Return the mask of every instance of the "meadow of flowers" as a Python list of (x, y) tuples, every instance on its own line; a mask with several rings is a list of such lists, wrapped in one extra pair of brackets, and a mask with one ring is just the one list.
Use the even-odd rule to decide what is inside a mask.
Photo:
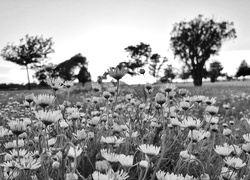
[[(134, 93), (126, 93), (119, 87), (119, 82), (126, 73), (124, 69), (115, 68), (109, 71), (110, 76), (116, 80), (116, 86), (104, 88), (98, 83), (92, 83), (92, 91), (76, 98), (76, 101), (71, 101), (71, 89), (74, 84), (73, 82), (50, 78), (45, 82), (52, 87), (50, 92), (43, 94), (28, 93), (17, 95), (18, 100), (5, 93), (1, 93), (2, 99), (8, 97), (7, 100), (1, 102), (0, 120), (0, 179), (7, 180), (86, 180), (156, 180), (210, 180), (250, 180), (250, 123), (249, 114), (250, 97), (247, 93), (231, 94), (211, 97), (195, 93), (183, 88), (178, 88), (173, 84), (164, 84), (155, 86), (151, 84), (141, 85), (134, 89)], [(60, 91), (64, 91), (63, 97)]]

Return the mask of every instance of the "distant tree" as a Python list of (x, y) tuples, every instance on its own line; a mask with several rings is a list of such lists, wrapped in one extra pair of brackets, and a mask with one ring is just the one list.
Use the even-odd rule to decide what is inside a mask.
[(180, 78), (183, 80), (187, 80), (191, 75), (191, 73), (190, 69), (186, 68), (186, 66), (182, 66), (180, 74)]
[(164, 69), (164, 75), (165, 76), (161, 77), (160, 81), (163, 83), (168, 82), (172, 82), (175, 77), (176, 77), (176, 73), (175, 73), (173, 68), (172, 65), (168, 65), (167, 68)]
[(250, 75), (250, 68), (248, 64), (245, 60), (243, 60), (240, 65), (237, 71), (235, 76), (238, 77), (243, 76), (243, 80), (245, 80), (245, 76)]
[(149, 59), (150, 60), (149, 65), (149, 74), (153, 76), (155, 79), (156, 77), (156, 81), (159, 77), (159, 73), (161, 69), (165, 62), (166, 63), (168, 61), (166, 57), (161, 57), (159, 54), (155, 53), (156, 54), (152, 54)]
[(150, 45), (146, 44), (145, 44), (141, 42), (139, 45), (133, 46), (132, 45), (125, 48), (125, 50), (128, 54), (129, 61), (127, 62), (125, 61), (118, 64), (118, 67), (125, 67), (128, 71), (128, 75), (129, 73), (132, 77), (133, 76), (137, 74), (135, 71), (136, 69), (144, 67), (148, 62), (148, 58), (150, 57), (151, 53), (151, 49)]
[(232, 38), (236, 38), (236, 32), (233, 27), (233, 23), (225, 21), (220, 22), (216, 22), (212, 19), (204, 18), (200, 14), (198, 17), (192, 20), (187, 22), (183, 21), (175, 24), (173, 29), (171, 33), (171, 47), (174, 51), (174, 55), (179, 57), (185, 64), (191, 72), (193, 80), (194, 86), (201, 86), (204, 73), (204, 67), (206, 62), (210, 57), (210, 56), (218, 53), (224, 41)]
[(91, 76), (87, 69), (88, 63), (86, 57), (83, 57), (80, 53), (65, 61), (57, 65), (53, 70), (52, 76), (57, 77), (59, 77), (65, 80), (74, 80), (76, 79), (83, 84), (89, 81), (91, 81)]
[(1, 55), (4, 60), (12, 62), (25, 67), (27, 72), (28, 84), (28, 88), (30, 89), (29, 68), (34, 69), (41, 66), (42, 62), (47, 58), (48, 54), (55, 52), (52, 48), (53, 45), (52, 38), (47, 39), (42, 36), (32, 36), (26, 35), (25, 38), (20, 39), (20, 43), (19, 45), (9, 44), (3, 48), (0, 55)]
[(210, 78), (211, 83), (212, 82), (216, 82), (218, 77), (221, 76), (225, 75), (220, 72), (224, 69), (223, 68), (220, 62), (218, 61), (214, 61), (210, 63), (210, 68), (208, 73)]

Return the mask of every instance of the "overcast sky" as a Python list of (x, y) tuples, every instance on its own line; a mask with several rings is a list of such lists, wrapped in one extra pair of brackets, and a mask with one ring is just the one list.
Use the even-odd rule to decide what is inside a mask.
[[(126, 60), (125, 47), (143, 42), (151, 45), (152, 51), (166, 57), (171, 61), (167, 62), (177, 68), (181, 66), (180, 61), (174, 58), (171, 50), (169, 46), (170, 33), (174, 23), (183, 20), (190, 20), (201, 14), (219, 21), (224, 20), (233, 21), (237, 34), (237, 39), (226, 42), (223, 45), (219, 55), (211, 58), (221, 61), (224, 68), (224, 72), (234, 75), (239, 64), (244, 58), (250, 64), (250, 0), (172, 0), (78, 0), (0, 0), (0, 50), (9, 42), (19, 43), (19, 39), (24, 37), (26, 34), (33, 35), (42, 35), (45, 37), (53, 37), (55, 53), (50, 55), (50, 62), (56, 64), (68, 59), (79, 53), (87, 57), (89, 64), (89, 69), (93, 80), (111, 66), (115, 66), (120, 62)], [(27, 83), (26, 71), (21, 69), (21, 67), (13, 63), (4, 61), (0, 57), (0, 83), (10, 83), (8, 82), (21, 83)], [(144, 79), (136, 78), (132, 79), (127, 75), (123, 81), (130, 83), (141, 83)]]

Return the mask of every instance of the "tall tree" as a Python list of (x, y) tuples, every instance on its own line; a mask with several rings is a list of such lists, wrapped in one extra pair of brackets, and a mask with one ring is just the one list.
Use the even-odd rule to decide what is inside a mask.
[(139, 45), (133, 46), (132, 45), (125, 48), (125, 50), (128, 54), (129, 62), (125, 61), (118, 64), (118, 67), (125, 67), (128, 71), (127, 73), (133, 76), (137, 74), (135, 71), (136, 69), (144, 67), (148, 62), (148, 58), (150, 57), (151, 53), (151, 49), (150, 45), (146, 44), (141, 42)]
[(34, 69), (40, 66), (42, 62), (43, 61), (47, 58), (48, 54), (55, 52), (52, 48), (53, 45), (52, 38), (47, 38), (47, 39), (42, 36), (32, 36), (26, 35), (25, 38), (20, 39), (20, 43), (19, 45), (15, 45), (12, 43), (7, 44), (2, 50), (0, 55), (1, 55), (4, 60), (12, 62), (25, 67), (27, 72), (28, 83), (28, 87), (30, 90), (30, 87), (29, 68)]
[(240, 65), (237, 71), (235, 76), (238, 77), (243, 76), (243, 80), (245, 80), (245, 76), (250, 75), (250, 68), (248, 64), (245, 60), (243, 60)]
[(223, 68), (220, 62), (218, 61), (214, 61), (210, 63), (210, 68), (208, 73), (210, 78), (211, 82), (216, 82), (218, 77), (221, 76), (222, 76), (224, 75), (220, 72), (224, 69)]
[(194, 86), (202, 86), (202, 81), (205, 63), (211, 56), (218, 53), (224, 41), (232, 38), (236, 38), (236, 32), (233, 26), (233, 22), (221, 21), (223, 22), (217, 22), (212, 19), (205, 18), (200, 14), (198, 17), (192, 20), (187, 22), (183, 21), (175, 24), (173, 29), (171, 33), (171, 47), (174, 51), (174, 55), (180, 58), (190, 70), (192, 75)]

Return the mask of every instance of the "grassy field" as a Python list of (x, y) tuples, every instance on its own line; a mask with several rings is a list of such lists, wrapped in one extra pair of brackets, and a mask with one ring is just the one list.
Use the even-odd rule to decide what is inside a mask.
[[(114, 95), (105, 100), (102, 92), (87, 91), (86, 88), (72, 87), (70, 91), (60, 90), (56, 92), (56, 102), (45, 108), (35, 103), (22, 106), (25, 96), (32, 93), (36, 96), (40, 94), (53, 94), (52, 90), (0, 91), (0, 105), (1, 109), (0, 116), (0, 139), (4, 146), (0, 146), (0, 151), (4, 158), (0, 159), (0, 175), (0, 179), (4, 177), (8, 178), (14, 172), (17, 180), (24, 179), (25, 175), (35, 176), (39, 179), (47, 179), (51, 178), (55, 180), (68, 179), (77, 176), (79, 180), (93, 179), (98, 180), (108, 179), (110, 175), (114, 176), (113, 180), (133, 180), (137, 179), (144, 180), (168, 179), (169, 173), (173, 173), (172, 177), (177, 178), (176, 174), (183, 175), (191, 175), (199, 179), (208, 174), (212, 180), (226, 179), (231, 180), (249, 180), (250, 174), (248, 170), (250, 166), (250, 134), (248, 138), (242, 136), (250, 133), (250, 111), (250, 81), (235, 81), (231, 82), (220, 82), (214, 83), (204, 82), (202, 87), (194, 87), (192, 83), (181, 83), (175, 84), (177, 89), (173, 88), (174, 99), (166, 89), (169, 85), (163, 84), (153, 86), (155, 90), (150, 93), (146, 91), (144, 85), (137, 85), (129, 86), (123, 83), (120, 87), (119, 96)], [(25, 126), (30, 123), (23, 135), (10, 136), (9, 132), (11, 128), (10, 122), (19, 124), (13, 132), (17, 132), (19, 126)], [(22, 146), (22, 157), (14, 151), (19, 148), (16, 138), (26, 142)], [(179, 93), (179, 89), (188, 89), (187, 95), (183, 96)], [(42, 116), (53, 112), (58, 114), (59, 120), (53, 120), (58, 116)], [(204, 95), (201, 102), (196, 101), (197, 95)], [(98, 96), (102, 100), (98, 103), (93, 102)], [(9, 161), (14, 162), (15, 170), (11, 170), (12, 165)], [(61, 104), (65, 101), (70, 101), (71, 105)], [(27, 157), (32, 153), (36, 152), (37, 156)], [(165, 88), (165, 91), (160, 93), (160, 87)], [(243, 146), (249, 146), (249, 151), (245, 148), (243, 152)], [(228, 157), (224, 157), (225, 152), (229, 152)], [(86, 98), (93, 99), (87, 103)], [(14, 143), (13, 147), (6, 143)], [(226, 104), (229, 110), (224, 109)], [(130, 93), (135, 95), (128, 97)], [(21, 160), (25, 162), (20, 165)], [(103, 90), (108, 90), (106, 86)], [(61, 152), (63, 156), (57, 154)]]

